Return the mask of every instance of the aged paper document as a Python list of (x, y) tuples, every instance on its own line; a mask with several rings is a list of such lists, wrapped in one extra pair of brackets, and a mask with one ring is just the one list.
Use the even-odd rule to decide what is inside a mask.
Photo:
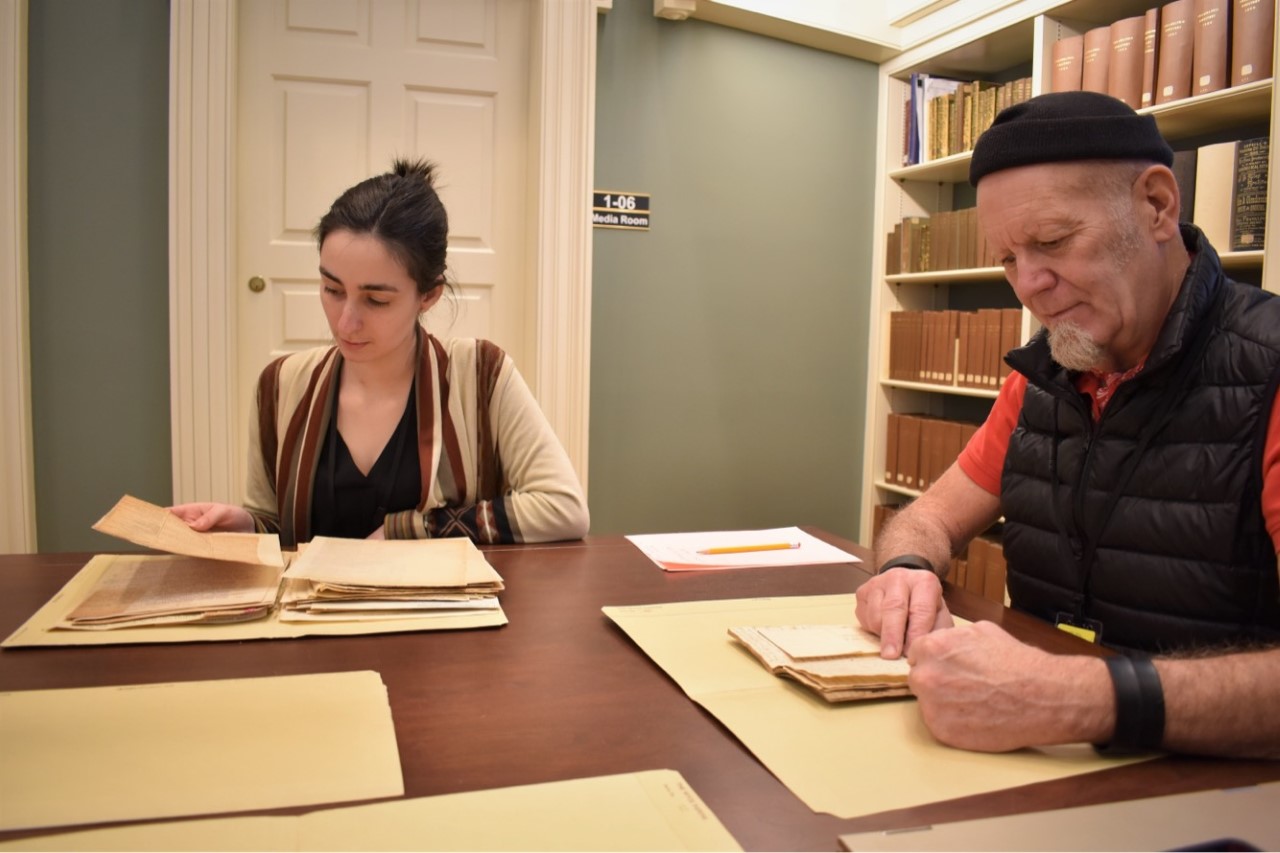
[(0, 843), (0, 850), (333, 851), (374, 850), (455, 851), (514, 850), (595, 851), (631, 850), (736, 851), (742, 848), (676, 770), (650, 771), (327, 809), (299, 816), (219, 818), (60, 833)]
[(94, 526), (94, 530), (146, 547), (175, 554), (281, 567), (285, 565), (278, 538), (275, 534), (223, 533), (203, 533), (192, 530), (186, 523), (167, 509), (125, 494)]
[(176, 624), (212, 624), (246, 621), (266, 617), (275, 605), (282, 571), (280, 567), (178, 556), (156, 559), (139, 555), (122, 557), (112, 561), (89, 596), (67, 614), (59, 627), (80, 630), (112, 630), (127, 626), (136, 627)]
[(1087, 744), (994, 755), (948, 748), (935, 741), (923, 725), (915, 701), (903, 698), (831, 704), (799, 685), (773, 675), (727, 634), (731, 626), (791, 626), (848, 623), (856, 604), (854, 594), (747, 599), (604, 608), (604, 612), (691, 697), (731, 730), (752, 753), (812, 810), (849, 818), (1080, 774), (1139, 759), (1109, 759), (1098, 756)]
[(879, 641), (875, 636), (853, 625), (827, 625), (755, 627), (731, 627), (728, 634), (741, 643), (766, 667), (776, 675), (791, 678), (807, 687), (829, 702), (839, 702), (910, 695), (907, 680), (910, 669), (906, 659), (884, 660), (879, 655)]
[(377, 672), (363, 672), (0, 693), (0, 829), (44, 827), (122, 820), (181, 816), (341, 802), (403, 795), (403, 784), (387, 692)]
[(356, 635), (401, 632), (499, 627), (508, 623), (502, 607), (409, 613), (399, 612), (398, 618), (387, 618), (332, 621), (282, 622), (278, 609), (261, 620), (223, 624), (168, 625), (117, 628), (110, 631), (70, 631), (60, 627), (67, 614), (93, 593), (103, 575), (120, 561), (169, 561), (179, 558), (156, 555), (97, 555), (20, 627), (1, 643), (2, 647), (63, 646), (231, 641), (254, 639), (285, 639), (316, 635)]
[(477, 547), (466, 537), (431, 540), (354, 540), (317, 536), (297, 555), (286, 572), (279, 619), (283, 622), (402, 618), (406, 615), (441, 616), (457, 611), (498, 608), (496, 593), (503, 589), (503, 580)]

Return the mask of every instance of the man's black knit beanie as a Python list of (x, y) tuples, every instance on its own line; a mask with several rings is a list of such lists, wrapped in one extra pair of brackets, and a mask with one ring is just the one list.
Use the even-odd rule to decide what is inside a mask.
[(1044, 94), (1005, 108), (976, 142), (970, 165), (969, 180), (976, 187), (981, 178), (993, 172), (1020, 166), (1063, 161), (1109, 159), (1142, 160), (1172, 165), (1173, 153), (1150, 115), (1139, 115), (1121, 100), (1087, 90)]

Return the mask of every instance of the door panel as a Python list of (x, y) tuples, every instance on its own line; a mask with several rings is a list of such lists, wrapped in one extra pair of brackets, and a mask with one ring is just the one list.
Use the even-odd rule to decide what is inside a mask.
[[(437, 187), (450, 217), (449, 267), (456, 297), (440, 301), (425, 322), (438, 335), (486, 337), (496, 342), (522, 363), (527, 360), (525, 311), (529, 305), (524, 212), (527, 208), (529, 13), (527, 0), (241, 0), (239, 7), (237, 238), (237, 344), (242, 424), (247, 424), (249, 403), (258, 373), (271, 358), (331, 340), (318, 300), (317, 253), (311, 231), (338, 193), (364, 178), (387, 170), (395, 157), (425, 157), (437, 163)], [(257, 293), (247, 285), (255, 275), (266, 285)]]

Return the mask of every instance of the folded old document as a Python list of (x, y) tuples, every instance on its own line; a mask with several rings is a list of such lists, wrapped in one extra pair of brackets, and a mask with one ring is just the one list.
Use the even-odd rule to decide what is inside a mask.
[(852, 625), (800, 625), (796, 626), (731, 627), (728, 632), (774, 674), (793, 679), (832, 703), (866, 699), (911, 695), (906, 682), (910, 667), (905, 659), (885, 660), (879, 657), (880, 644), (877, 636)]
[(94, 530), (123, 539), (132, 543), (168, 553), (226, 561), (283, 567), (285, 563), (278, 536), (274, 534), (240, 533), (204, 533), (193, 530), (180, 518), (167, 509), (125, 494), (111, 510), (92, 526)]

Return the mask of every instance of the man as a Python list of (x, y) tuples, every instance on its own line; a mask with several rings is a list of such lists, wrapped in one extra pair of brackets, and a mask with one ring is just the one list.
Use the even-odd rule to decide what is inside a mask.
[[(944, 743), (985, 752), (1076, 741), (1119, 752), (1159, 749), (1225, 755), (1280, 757), (1280, 593), (1276, 554), (1280, 544), (1280, 422), (1273, 404), (1280, 379), (1280, 299), (1225, 278), (1214, 252), (1197, 228), (1179, 225), (1180, 201), (1169, 148), (1152, 119), (1103, 94), (1070, 91), (1041, 96), (1004, 110), (976, 145), (970, 168), (981, 226), (1019, 299), (1044, 328), (1009, 357), (1011, 373), (988, 419), (954, 465), (921, 497), (892, 520), (877, 540), (878, 575), (858, 589), (857, 618), (881, 637), (884, 658), (908, 654), (911, 684), (926, 725)], [(1073, 633), (1126, 651), (1112, 658), (1051, 655), (1017, 641), (991, 622), (953, 627), (938, 580), (954, 553), (1003, 515), (1010, 603)]]

